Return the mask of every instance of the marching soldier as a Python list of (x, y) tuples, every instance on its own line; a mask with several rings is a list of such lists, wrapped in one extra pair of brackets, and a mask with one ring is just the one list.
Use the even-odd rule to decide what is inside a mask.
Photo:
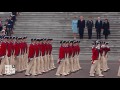
[(46, 49), (46, 39), (43, 39), (42, 48), (42, 53), (44, 64), (43, 63), (44, 69), (45, 70), (43, 71), (48, 72), (47, 63), (47, 62)]
[(100, 41), (96, 41), (97, 45), (96, 47), (99, 53), (98, 60), (97, 69), (96, 70), (96, 74), (98, 74), (100, 76), (104, 76), (102, 73), (101, 67), (100, 63), (101, 65), (101, 54), (100, 53), (101, 49), (100, 45)]
[(103, 65), (104, 61), (102, 60), (104, 60), (104, 56), (105, 52), (104, 53), (105, 45), (103, 41), (101, 41), (100, 44), (100, 53), (101, 57), (100, 64), (100, 69), (103, 70)]
[(1, 43), (0, 56), (1, 60), (0, 67), (0, 75), (2, 75), (6, 72), (4, 71), (5, 69), (5, 64), (7, 51), (7, 37), (4, 37), (2, 42)]
[(69, 52), (69, 45), (68, 47), (69, 41), (66, 41), (65, 45), (66, 43), (65, 48), (65, 70), (67, 75), (70, 74), (70, 65)]
[(74, 72), (73, 61), (74, 63), (73, 54), (73, 41), (70, 41), (69, 44), (69, 53), (70, 65), (70, 72)]
[[(91, 60), (92, 63), (90, 71), (90, 76), (94, 76), (92, 77), (96, 76), (93, 74), (95, 74), (95, 70), (99, 76), (103, 77), (104, 76), (101, 72), (100, 68), (99, 55), (100, 46), (98, 45), (100, 45), (99, 42), (96, 42), (96, 46), (92, 48), (92, 62)], [(94, 43), (93, 44), (94, 46)]]
[(15, 50), (14, 54), (15, 58), (15, 63), (16, 71), (19, 72), (20, 72), (20, 65), (19, 64), (21, 60), (20, 59), (20, 38), (18, 37), (16, 37), (16, 41), (14, 45), (14, 50)]
[(103, 57), (105, 57), (104, 61), (103, 65), (104, 63), (103, 67), (104, 66), (103, 70), (104, 69), (103, 71), (108, 71), (109, 69), (107, 62), (108, 60), (108, 52), (110, 51), (110, 47), (108, 46), (108, 42), (106, 42), (105, 45), (105, 56)]
[(26, 39), (27, 37), (26, 36), (22, 38), (22, 45), (23, 55), (23, 59), (22, 63), (23, 67), (23, 71), (26, 70), (27, 64), (27, 46)]
[(20, 56), (21, 60), (19, 64), (20, 64), (20, 71), (24, 71), (25, 70), (24, 63), (24, 58), (25, 48), (23, 38), (22, 36), (20, 39), (20, 53), (21, 51)]
[[(30, 74), (30, 70), (32, 69), (34, 65), (35, 51), (34, 43), (34, 39), (31, 39), (31, 44), (29, 45), (28, 58), (28, 64), (25, 74), (27, 76), (31, 75)], [(31, 71), (32, 75), (36, 75), (34, 70), (34, 73), (32, 70), (32, 73)]]
[(50, 69), (55, 69), (56, 68), (54, 64), (54, 61), (52, 53), (52, 43), (53, 39), (49, 39), (49, 49), (50, 61)]
[(74, 71), (73, 72), (77, 71), (78, 69), (76, 63), (76, 41), (73, 41), (73, 65)]
[(40, 59), (39, 55), (40, 55), (39, 47), (38, 43), (39, 45), (39, 39), (37, 39), (35, 44), (35, 48), (36, 58), (36, 70), (37, 74), (42, 74), (42, 72), (40, 70)]
[(82, 69), (80, 65), (79, 59), (80, 51), (80, 46), (79, 45), (80, 41), (78, 41), (76, 42), (77, 46), (76, 44), (77, 50), (77, 55), (76, 53), (77, 58), (77, 62), (78, 70)]
[(38, 47), (39, 45), (39, 49), (40, 59), (40, 71), (41, 73), (45, 72), (44, 65), (43, 54), (44, 56), (43, 49), (43, 45), (42, 47), (43, 43), (43, 39), (40, 39), (39, 42)]
[(24, 51), (25, 49), (24, 54), (24, 68), (26, 71), (27, 65), (28, 57), (27, 59), (28, 55), (28, 46), (26, 40), (27, 40), (27, 36), (25, 36), (23, 40), (24, 44)]
[[(7, 48), (6, 61), (5, 65), (12, 65), (12, 46), (11, 41), (12, 37), (8, 37), (7, 44)], [(9, 75), (11, 74), (7, 74), (5, 75)]]
[(12, 47), (12, 51), (11, 55), (12, 59), (12, 65), (16, 66), (15, 65), (15, 59), (14, 54), (15, 50), (14, 50), (15, 38), (17, 37), (13, 36), (11, 40)]
[(57, 63), (59, 64), (56, 74), (58, 76), (63, 75), (63, 76), (67, 75), (65, 71), (65, 48), (64, 50), (65, 46), (65, 41), (61, 41), (61, 43), (60, 41), (61, 45), (59, 49), (59, 57)]
[(52, 70), (50, 68), (50, 61), (49, 50), (50, 52), (49, 43), (49, 39), (47, 39), (46, 42), (46, 52), (47, 62), (47, 66), (46, 64), (48, 71)]

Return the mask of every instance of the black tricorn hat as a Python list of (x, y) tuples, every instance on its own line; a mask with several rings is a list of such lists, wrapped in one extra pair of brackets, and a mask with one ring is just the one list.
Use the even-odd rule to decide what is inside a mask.
[(13, 36), (12, 39), (15, 39), (17, 37)]
[(40, 39), (36, 39), (36, 41), (40, 41)]
[(109, 42), (104, 43), (107, 44), (109, 44)]
[(34, 41), (34, 39), (31, 39), (31, 41)]
[(35, 37), (34, 41), (38, 40), (36, 39)]
[(62, 42), (64, 41), (60, 41), (60, 44), (64, 43)]
[(10, 36), (9, 39), (12, 39), (12, 36)]
[(66, 41), (61, 42), (64, 43), (66, 43)]
[(18, 37), (15, 38), (18, 39)]

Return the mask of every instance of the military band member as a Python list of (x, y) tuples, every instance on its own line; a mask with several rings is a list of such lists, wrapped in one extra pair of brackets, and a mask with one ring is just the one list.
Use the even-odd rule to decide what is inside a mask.
[(100, 68), (103, 72), (104, 65), (103, 67), (104, 60), (105, 56), (104, 58), (105, 51), (104, 53), (105, 45), (104, 43), (106, 42), (101, 41), (100, 50), (101, 59), (100, 62)]
[(59, 49), (59, 57), (57, 63), (59, 64), (56, 74), (58, 76), (63, 75), (63, 76), (67, 75), (65, 71), (65, 48), (64, 50), (65, 46), (65, 41), (61, 41), (61, 43), (60, 41), (61, 45)]
[[(31, 39), (31, 44), (29, 45), (28, 58), (28, 65), (26, 70), (25, 75), (29, 76), (30, 75), (30, 70), (32, 69), (34, 65), (35, 51), (34, 43), (34, 39)], [(31, 71), (32, 75), (36, 75), (35, 71), (32, 71), (32, 73)], [(34, 70), (34, 69), (33, 68), (33, 70)]]
[(77, 51), (78, 53), (77, 41), (74, 41), (74, 67), (75, 71), (78, 71), (80, 68), (80, 66), (78, 62), (79, 62), (78, 59), (77, 54), (78, 56)]
[(100, 77), (102, 76), (103, 77), (104, 76), (101, 71), (100, 68), (99, 55), (100, 46), (98, 45), (100, 45), (99, 42), (96, 42), (96, 46), (92, 48), (92, 62), (91, 60), (92, 63), (90, 71), (90, 76), (94, 76), (93, 77), (95, 76), (95, 70)]
[(103, 64), (104, 68), (104, 71), (107, 71), (111, 68), (109, 68), (107, 63), (108, 61), (108, 52), (110, 51), (110, 47), (108, 46), (108, 42), (106, 42), (105, 45), (105, 62), (103, 63), (104, 65)]

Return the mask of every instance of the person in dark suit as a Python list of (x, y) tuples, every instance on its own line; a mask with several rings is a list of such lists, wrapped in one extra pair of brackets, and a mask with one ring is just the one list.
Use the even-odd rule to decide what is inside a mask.
[(97, 34), (97, 39), (101, 39), (101, 32), (102, 26), (102, 22), (100, 18), (99, 16), (97, 21), (96, 19), (95, 26)]
[(12, 19), (11, 15), (8, 20), (7, 29), (8, 27), (7, 31), (8, 29), (8, 36), (11, 36), (12, 31), (13, 27), (13, 20), (10, 19)]
[(86, 26), (88, 30), (88, 39), (91, 39), (92, 37), (92, 30), (94, 26), (93, 22), (92, 17), (89, 17), (89, 19), (86, 24)]
[(109, 31), (110, 27), (108, 19), (105, 19), (105, 22), (103, 24), (103, 35), (105, 35), (105, 39), (107, 39), (109, 34), (110, 34), (110, 29)]
[(78, 20), (77, 27), (79, 31), (80, 39), (83, 39), (84, 32), (85, 24), (85, 19), (84, 21), (83, 16), (80, 16), (80, 20)]

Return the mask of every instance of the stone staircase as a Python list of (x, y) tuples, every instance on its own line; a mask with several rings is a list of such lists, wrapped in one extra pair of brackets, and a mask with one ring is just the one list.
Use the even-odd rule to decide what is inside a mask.
[[(103, 20), (106, 16), (109, 20), (110, 24), (111, 35), (110, 35), (108, 40), (106, 41), (110, 42), (111, 51), (109, 54), (109, 60), (118, 60), (120, 52), (120, 16), (119, 18), (120, 12), (22, 12), (20, 16), (17, 17), (17, 20), (14, 33), (15, 33), (15, 36), (28, 36), (28, 43), (30, 43), (30, 39), (33, 38), (52, 38), (54, 39), (53, 44), (53, 51), (54, 59), (57, 60), (58, 56), (58, 52), (59, 48), (58, 48), (60, 44), (59, 45), (60, 40), (73, 40), (73, 37), (71, 27), (71, 21), (73, 17), (74, 16), (78, 16), (83, 15), (86, 21), (88, 18), (88, 16), (92, 16), (95, 22), (98, 16), (102, 18)], [(96, 33), (94, 28), (93, 31), (93, 38), (92, 40), (88, 40), (88, 33), (86, 29), (85, 30), (84, 38), (83, 41), (82, 39), (80, 44), (81, 48), (80, 60), (90, 60), (91, 58), (91, 44), (93, 40), (96, 40)], [(78, 41), (79, 39), (79, 34), (77, 37)], [(102, 40), (104, 40), (104, 37), (102, 37)]]

